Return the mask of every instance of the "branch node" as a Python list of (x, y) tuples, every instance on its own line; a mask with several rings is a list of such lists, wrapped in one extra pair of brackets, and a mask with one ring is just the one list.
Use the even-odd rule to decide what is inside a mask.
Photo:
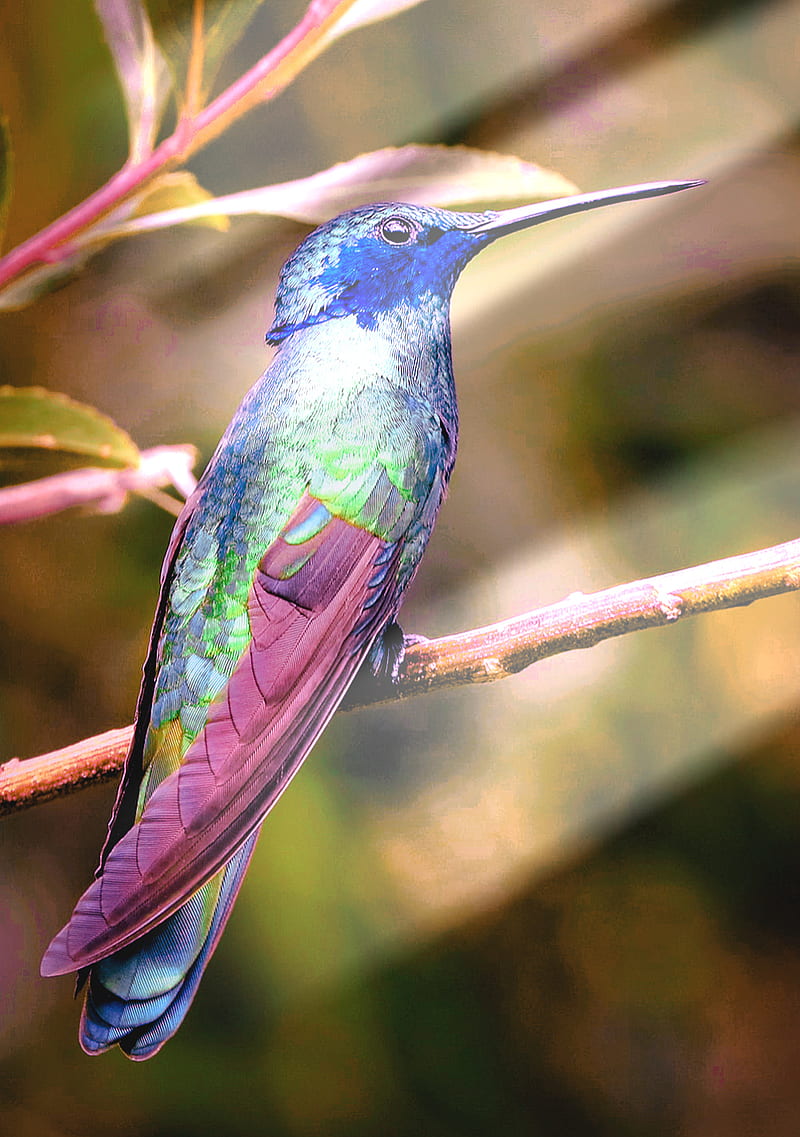
[(673, 622), (679, 619), (683, 613), (684, 603), (683, 599), (679, 594), (668, 592), (656, 588), (656, 597), (658, 609), (668, 622)]
[(509, 676), (511, 673), (497, 657), (487, 657), (479, 661), (478, 669), (473, 673), (473, 677), (476, 682), (488, 682)]

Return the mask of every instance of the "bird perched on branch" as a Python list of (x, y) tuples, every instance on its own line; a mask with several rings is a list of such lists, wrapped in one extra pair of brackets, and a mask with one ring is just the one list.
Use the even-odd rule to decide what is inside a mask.
[(92, 1055), (118, 1044), (132, 1059), (148, 1059), (178, 1030), (227, 921), (265, 817), (284, 791), (360, 669), (392, 681), (402, 660), (404, 638), (394, 619), (431, 534), (455, 460), (458, 418), (452, 368), (449, 313), (451, 291), (464, 265), (496, 238), (552, 218), (617, 202), (671, 193), (701, 183), (667, 182), (628, 187), (497, 212), (467, 213), (403, 204), (372, 205), (353, 210), (323, 225), (304, 240), (282, 269), (268, 342), (277, 348), (273, 361), (244, 399), (176, 523), (163, 567), (161, 590), (137, 707), (135, 730), (96, 879), (80, 899), (69, 922), (52, 942), (41, 965), (44, 976), (77, 971), (86, 990), (79, 1042)]

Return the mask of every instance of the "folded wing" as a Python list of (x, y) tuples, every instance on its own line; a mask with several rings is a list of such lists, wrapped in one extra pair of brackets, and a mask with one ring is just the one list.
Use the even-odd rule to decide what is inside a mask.
[[(43, 961), (42, 974), (60, 974), (89, 966), (143, 935), (169, 916), (226, 863), (255, 829), (290, 781), (337, 706), (375, 636), (391, 616), (397, 601), (396, 580), (400, 547), (330, 514), (324, 505), (306, 493), (280, 537), (269, 547), (258, 565), (249, 593), (248, 608), (252, 639), (224, 690), (211, 704), (205, 726), (185, 754), (181, 767), (154, 789), (139, 820), (111, 847), (100, 876), (81, 898), (68, 925), (53, 941)], [(305, 527), (319, 530), (298, 545), (293, 537)]]

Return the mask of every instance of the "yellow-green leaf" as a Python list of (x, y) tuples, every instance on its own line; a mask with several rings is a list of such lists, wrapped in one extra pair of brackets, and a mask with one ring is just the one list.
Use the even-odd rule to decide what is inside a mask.
[(75, 401), (65, 395), (36, 387), (22, 388), (2, 386), (0, 390), (0, 448), (38, 450), (76, 455), (89, 460), (86, 464), (117, 467), (136, 467), (139, 463), (139, 450), (128, 435), (108, 417), (93, 407)]
[[(159, 175), (146, 189), (126, 202), (119, 208), (86, 231), (74, 243), (81, 250), (95, 249), (140, 231), (142, 217), (146, 219), (145, 227), (154, 229), (167, 227), (177, 222), (167, 221), (162, 225), (152, 224), (152, 219), (164, 215), (170, 218), (177, 213), (180, 217), (186, 211), (199, 214), (186, 219), (186, 223), (198, 225), (226, 232), (230, 226), (229, 218), (212, 204), (216, 201), (211, 194), (200, 186), (193, 174), (187, 171), (177, 171)], [(4, 295), (0, 292), (0, 308)]]
[[(200, 185), (194, 174), (188, 171), (177, 171), (164, 174), (154, 180), (146, 192), (138, 201), (132, 216), (137, 217), (174, 209), (178, 209), (213, 202), (215, 197)], [(216, 213), (210, 212), (195, 219), (195, 223), (226, 232), (231, 222), (223, 212)]]

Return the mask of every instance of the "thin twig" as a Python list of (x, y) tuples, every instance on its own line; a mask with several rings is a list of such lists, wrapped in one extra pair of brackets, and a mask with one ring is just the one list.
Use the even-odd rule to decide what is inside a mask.
[(66, 472), (0, 489), (0, 525), (25, 521), (55, 513), (76, 506), (91, 506), (99, 512), (116, 512), (124, 505), (128, 493), (135, 492), (142, 494), (173, 513), (179, 512), (183, 503), (161, 492), (160, 487), (172, 484), (185, 498), (193, 491), (195, 480), (191, 471), (197, 459), (197, 450), (191, 445), (158, 446), (140, 453), (140, 463), (137, 467), (120, 469), (91, 467)]
[[(439, 688), (491, 681), (511, 675), (538, 660), (567, 651), (590, 647), (603, 640), (638, 630), (670, 624), (691, 615), (749, 604), (756, 600), (800, 589), (800, 539), (752, 553), (729, 558), (585, 595), (577, 592), (563, 601), (496, 624), (451, 636), (413, 644), (408, 648), (398, 681), (389, 688), (360, 683), (345, 709), (406, 698)], [(44, 755), (22, 761), (13, 759), (0, 768), (0, 816), (114, 776), (123, 764), (133, 728), (127, 727), (90, 738)]]

